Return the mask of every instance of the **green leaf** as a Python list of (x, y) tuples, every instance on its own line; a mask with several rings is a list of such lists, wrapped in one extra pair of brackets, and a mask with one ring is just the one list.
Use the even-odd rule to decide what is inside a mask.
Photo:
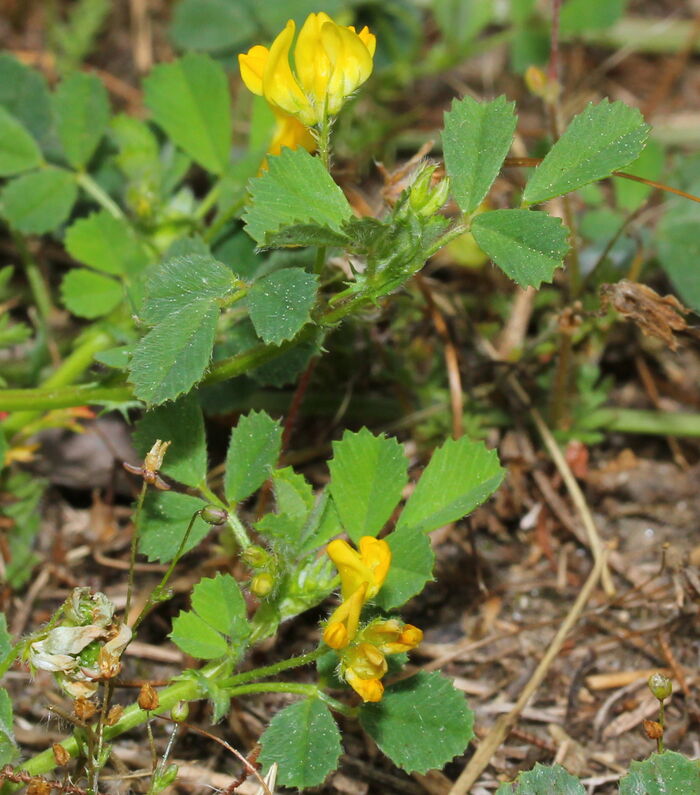
[(660, 754), (656, 753), (643, 761), (634, 761), (630, 764), (629, 773), (620, 780), (619, 795), (683, 795), (700, 792), (700, 765), (697, 760), (691, 760), (676, 752), (668, 751)]
[(344, 529), (355, 543), (364, 535), (376, 536), (389, 519), (397, 505), (407, 481), (407, 461), (402, 447), (395, 438), (388, 438), (383, 435), (375, 436), (365, 427), (356, 433), (346, 431), (340, 441), (333, 443), (334, 458), (328, 463), (331, 476), (330, 491)]
[(532, 770), (521, 773), (514, 783), (502, 783), (497, 790), (497, 795), (554, 795), (585, 795), (586, 790), (579, 780), (558, 764), (547, 767), (537, 762)]
[(435, 557), (428, 537), (418, 529), (389, 533), (385, 538), (391, 549), (392, 555), (391, 565), (385, 582), (374, 601), (385, 610), (391, 610), (401, 605), (423, 590), (425, 583), (433, 579), (433, 569)]
[(116, 218), (104, 209), (74, 222), (66, 231), (65, 246), (70, 255), (80, 262), (102, 272), (117, 275), (134, 275), (140, 272), (148, 262), (149, 258), (147, 253), (136, 237), (128, 221)]
[(341, 752), (340, 734), (328, 707), (317, 699), (307, 699), (288, 706), (276, 715), (260, 739), (262, 749), (260, 760), (266, 772), (276, 761), (279, 766), (277, 782), (280, 786), (304, 789), (320, 785), (332, 771), (336, 769)]
[(41, 234), (54, 230), (67, 219), (77, 198), (77, 187), (73, 175), (61, 170), (49, 168), (18, 177), (7, 184), (0, 195), (0, 204), (3, 215), (13, 228), (25, 234)]
[(232, 287), (234, 277), (230, 270), (210, 256), (201, 254), (175, 257), (154, 270), (147, 283), (147, 297), (143, 310), (143, 319), (155, 327), (138, 343), (131, 362), (131, 379), (134, 385), (136, 396), (148, 403), (157, 404), (174, 399), (180, 394), (187, 391), (200, 380), (211, 358), (215, 332), (220, 310), (216, 299), (223, 298)]
[(285, 148), (280, 155), (268, 157), (268, 169), (259, 177), (250, 181), (251, 202), (247, 207), (244, 217), (246, 231), (260, 245), (265, 245), (267, 234), (277, 234), (283, 227), (309, 223), (340, 234), (342, 224), (352, 216), (352, 211), (343, 193), (319, 160), (303, 149), (290, 150)]
[(276, 465), (281, 447), (282, 429), (278, 421), (273, 420), (264, 412), (253, 412), (241, 417), (236, 427), (232, 430), (226, 458), (226, 467), (224, 479), (224, 489), (228, 503), (235, 504), (248, 497), (260, 487), (270, 476), (272, 468)]
[(450, 111), (445, 114), (444, 129), (442, 135), (446, 170), (451, 182), (452, 193), (461, 209), (467, 213), (472, 213), (483, 200), (496, 177), (511, 146), (517, 120), (514, 111), (515, 103), (506, 101), (504, 96), (489, 102), (479, 102), (470, 97), (454, 100)]
[(34, 550), (35, 541), (40, 530), (41, 511), (39, 503), (43, 496), (47, 483), (34, 474), (9, 470), (3, 484), (5, 492), (12, 495), (13, 501), (0, 506), (0, 515), (11, 520), (12, 532), (8, 534), (7, 541), (10, 550), (6, 557), (6, 567), (2, 581), (14, 589), (19, 589), (30, 577), (35, 565), (40, 561)]
[(485, 500), (498, 488), (504, 476), (504, 471), (500, 466), (496, 452), (488, 449), (481, 443), (463, 437), (457, 440), (449, 439), (435, 452), (403, 509), (396, 528), (397, 533), (410, 529), (428, 532), (464, 517)]
[(22, 124), (0, 105), (0, 176), (10, 176), (36, 167), (41, 164), (42, 158), (38, 145)]
[(231, 575), (218, 573), (212, 578), (204, 578), (194, 587), (191, 600), (192, 608), (198, 615), (202, 619), (217, 631), (230, 638), (235, 643), (241, 643), (249, 635), (249, 628), (246, 604), (237, 582)]
[(574, 118), (560, 138), (552, 147), (527, 183), (523, 196), (523, 204), (528, 205), (538, 203), (569, 192), (589, 183), (609, 176), (615, 171), (623, 168), (636, 159), (642, 151), (650, 129), (638, 109), (630, 107), (621, 102), (610, 102), (605, 98), (598, 105), (590, 103), (585, 110)]
[(480, 248), (511, 278), (522, 287), (530, 286), (537, 287), (544, 281), (551, 281), (554, 271), (563, 264), (563, 259), (568, 249), (567, 237), (568, 232), (560, 220), (542, 212), (514, 209), (482, 213), (473, 219), (471, 231)]
[(607, 29), (613, 26), (623, 14), (628, 0), (568, 0), (562, 6), (560, 20), (560, 29), (562, 35), (572, 36), (583, 31)]
[(173, 621), (173, 627), (169, 637), (181, 650), (190, 655), (199, 659), (215, 659), (225, 656), (229, 647), (225, 638), (204, 620), (194, 613), (189, 611), (181, 611)]
[(3, 52), (0, 56), (0, 105), (21, 122), (43, 146), (51, 134), (52, 122), (51, 98), (46, 80), (40, 72), (25, 65), (9, 54)]
[(172, 63), (157, 65), (144, 82), (145, 94), (145, 103), (152, 113), (154, 121), (162, 128), (175, 143), (204, 168), (218, 175), (224, 172), (229, 161), (232, 132), (230, 95), (227, 77), (222, 67), (207, 56), (194, 53), (190, 53)]
[(268, 344), (277, 344), (293, 338), (310, 319), (309, 313), (315, 302), (318, 283), (317, 277), (297, 268), (288, 268), (273, 273), (254, 283), (248, 294), (247, 301), (248, 310), (257, 334)]
[(463, 753), (473, 734), (473, 715), (462, 693), (458, 692), (450, 681), (439, 673), (420, 673), (387, 687), (381, 702), (362, 705), (359, 716), (360, 723), (381, 749), (394, 763), (408, 772), (424, 773), (432, 769), (440, 769), (455, 756)]
[(479, 32), (489, 24), (494, 15), (493, 0), (432, 0), (431, 9), (442, 34), (449, 44), (451, 49), (457, 49), (464, 50)]
[[(650, 139), (638, 158), (624, 169), (626, 173), (652, 180), (659, 180), (664, 162), (664, 150), (655, 140)], [(612, 182), (617, 206), (628, 211), (636, 210), (652, 192), (652, 186), (617, 176)]]
[[(658, 255), (663, 268), (668, 275), (684, 303), (696, 311), (700, 311), (700, 269), (688, 265), (700, 260), (700, 206), (685, 199), (677, 198), (665, 203), (665, 212), (657, 229)], [(690, 186), (691, 191), (700, 189), (700, 182)]]
[(296, 551), (299, 558), (318, 548), (343, 531), (342, 527), (334, 504), (327, 489), (323, 490), (317, 501), (304, 528), (299, 546)]
[(5, 688), (0, 688), (0, 765), (3, 766), (8, 764), (14, 760), (19, 754), (19, 750), (16, 745), (13, 730), (13, 716), (12, 701), (9, 694)]
[(233, 287), (234, 277), (230, 269), (213, 258), (210, 254), (194, 253), (175, 256), (167, 260), (150, 273), (146, 286), (146, 299), (143, 310), (143, 318), (147, 323), (155, 325), (177, 314), (191, 312), (195, 303), (202, 303), (210, 306), (218, 299), (224, 298)]
[(92, 319), (108, 314), (124, 299), (124, 291), (122, 286), (116, 279), (89, 270), (85, 268), (74, 268), (65, 275), (61, 284), (61, 294), (62, 300), (67, 309), (75, 315), (85, 318)]
[(4, 613), (0, 613), (0, 665), (1, 667), (8, 656), (9, 656), (13, 648), (12, 640), (7, 625), (7, 619)]
[[(205, 506), (204, 502), (198, 498), (172, 491), (149, 491), (146, 497), (140, 523), (140, 534), (139, 549), (149, 560), (164, 563), (171, 561), (176, 554), (193, 514)], [(198, 517), (194, 522), (184, 553), (194, 548), (211, 531), (211, 526)]]
[(297, 553), (306, 528), (307, 522), (314, 506), (313, 490), (305, 478), (290, 467), (286, 467), (272, 472), (272, 480), (277, 512), (266, 514), (256, 525), (256, 531), (268, 538), (282, 541)]
[(209, 51), (236, 49), (242, 47), (252, 39), (257, 31), (257, 25), (252, 9), (243, 4), (229, 0), (182, 0), (174, 8), (173, 18), (170, 29), (170, 35), (174, 43), (182, 49), (189, 49)]
[(346, 234), (334, 231), (324, 226), (307, 223), (287, 226), (275, 232), (269, 232), (265, 236), (263, 245), (267, 247), (280, 248), (291, 246), (347, 246), (352, 242)]
[(110, 113), (109, 99), (106, 88), (100, 79), (94, 74), (80, 71), (75, 71), (59, 83), (54, 98), (54, 109), (58, 135), (67, 159), (71, 166), (77, 169), (83, 168), (91, 158), (106, 130)]
[(146, 412), (137, 424), (133, 439), (137, 452), (142, 460), (158, 439), (172, 442), (165, 454), (162, 472), (180, 482), (192, 487), (198, 487), (206, 483), (207, 465), (207, 450), (202, 412), (195, 395), (187, 395), (173, 402)]

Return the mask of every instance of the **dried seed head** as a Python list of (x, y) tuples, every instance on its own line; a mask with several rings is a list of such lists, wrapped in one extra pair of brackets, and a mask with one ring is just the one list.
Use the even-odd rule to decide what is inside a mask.
[(55, 743), (52, 747), (54, 757), (57, 765), (62, 766), (66, 765), (70, 759), (70, 755), (68, 751), (61, 744)]
[(140, 690), (137, 702), (140, 708), (145, 711), (153, 711), (159, 707), (159, 698), (157, 693), (150, 683), (145, 683)]
[(50, 795), (52, 788), (52, 783), (43, 778), (37, 777), (30, 782), (27, 788), (27, 795)]
[(113, 705), (110, 709), (106, 718), (106, 722), (108, 726), (112, 726), (116, 724), (120, 719), (123, 715), (124, 709), (121, 705)]
[(653, 740), (657, 740), (663, 737), (663, 727), (658, 721), (643, 720), (643, 729), (649, 739)]
[(97, 708), (95, 702), (83, 697), (79, 697), (75, 699), (73, 707), (75, 715), (78, 719), (84, 722), (90, 720), (95, 715)]

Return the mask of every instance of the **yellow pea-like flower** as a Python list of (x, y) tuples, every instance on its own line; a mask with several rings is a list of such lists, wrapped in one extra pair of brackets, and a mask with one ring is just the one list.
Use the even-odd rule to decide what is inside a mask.
[(367, 80), (372, 71), (376, 40), (366, 27), (358, 34), (352, 26), (346, 27), (338, 25), (324, 12), (309, 15), (302, 27), (294, 47), (295, 23), (290, 20), (268, 49), (261, 45), (255, 45), (247, 53), (238, 55), (243, 82), (253, 93), (263, 96), (273, 108), (293, 116), (308, 127), (324, 124), (328, 117), (337, 114), (348, 97)]
[(352, 669), (348, 669), (344, 675), (347, 682), (361, 697), (366, 702), (378, 702), (382, 699), (384, 688), (380, 680), (375, 678), (371, 679), (365, 679), (358, 676)]
[(410, 624), (406, 624), (396, 619), (388, 619), (375, 621), (364, 629), (361, 634), (362, 639), (372, 644), (380, 651), (385, 654), (393, 654), (410, 651), (420, 644), (423, 638), (423, 631)]
[(348, 599), (363, 583), (367, 585), (366, 600), (373, 598), (381, 588), (386, 578), (391, 562), (391, 550), (386, 541), (374, 538), (370, 536), (363, 536), (359, 542), (359, 552), (351, 547), (346, 541), (337, 539), (329, 543), (326, 551), (338, 570), (341, 578), (341, 589), (343, 600)]
[(363, 606), (366, 600), (367, 584), (362, 582), (349, 598), (345, 599), (330, 617), (323, 634), (324, 642), (332, 648), (339, 649), (346, 647), (354, 638), (358, 630), (360, 615)]

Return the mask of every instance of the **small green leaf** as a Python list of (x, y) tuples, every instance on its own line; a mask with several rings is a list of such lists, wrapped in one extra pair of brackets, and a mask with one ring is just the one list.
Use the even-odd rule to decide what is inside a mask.
[(91, 271), (85, 268), (74, 268), (65, 275), (61, 284), (61, 294), (62, 300), (67, 309), (75, 315), (89, 319), (93, 319), (108, 314), (124, 299), (124, 291), (122, 285), (116, 280), (108, 276)]
[(296, 551), (299, 558), (318, 548), (343, 531), (334, 503), (327, 488), (319, 496), (315, 505), (303, 530), (302, 538)]
[[(198, 498), (172, 491), (150, 491), (146, 497), (140, 523), (140, 532), (139, 551), (153, 561), (167, 563), (175, 556), (194, 513), (204, 507), (205, 503)], [(195, 547), (211, 531), (211, 527), (200, 518), (196, 517), (188, 541), (184, 549), (185, 553)]]
[(697, 760), (692, 760), (676, 752), (668, 751), (660, 754), (656, 753), (642, 761), (634, 761), (630, 764), (629, 773), (620, 780), (619, 795), (683, 795), (700, 792), (700, 765)]
[(202, 412), (196, 396), (191, 394), (180, 398), (176, 401), (146, 412), (137, 424), (133, 439), (137, 452), (142, 459), (158, 439), (172, 442), (165, 454), (162, 470), (165, 474), (180, 482), (192, 487), (198, 487), (206, 483), (207, 465), (207, 450)]
[(581, 113), (575, 117), (530, 178), (523, 194), (523, 204), (528, 205), (538, 203), (569, 192), (589, 183), (609, 176), (615, 171), (623, 168), (636, 159), (642, 151), (650, 129), (638, 109), (630, 107), (621, 102), (610, 102), (605, 99), (596, 105), (592, 103)]
[(172, 40), (179, 48), (209, 51), (225, 50), (229, 51), (244, 47), (255, 35), (258, 30), (256, 14), (252, 7), (227, 0), (182, 0), (174, 6), (170, 34)]
[(282, 429), (278, 421), (273, 420), (264, 412), (253, 412), (240, 418), (237, 426), (232, 430), (226, 460), (226, 468), (224, 480), (224, 489), (228, 503), (235, 504), (248, 497), (260, 487), (270, 476), (272, 468), (276, 465), (281, 447)]
[(46, 80), (40, 72), (25, 65), (6, 52), (0, 55), (0, 105), (23, 124), (23, 125), (43, 147), (52, 132), (52, 118), (51, 97)]
[(247, 233), (260, 245), (264, 245), (268, 234), (278, 233), (283, 227), (310, 224), (327, 228), (333, 232), (340, 233), (342, 224), (352, 216), (352, 211), (343, 193), (319, 160), (303, 149), (284, 149), (280, 155), (268, 157), (268, 169), (259, 177), (250, 181), (251, 202), (244, 215)]
[(442, 133), (446, 171), (451, 181), (452, 192), (460, 208), (467, 213), (472, 213), (483, 200), (496, 177), (511, 146), (517, 121), (514, 111), (515, 103), (507, 100), (502, 96), (490, 102), (479, 102), (470, 97), (454, 100), (450, 111), (445, 114), (444, 129)]
[(432, 769), (440, 769), (455, 756), (462, 753), (473, 736), (473, 713), (468, 707), (463, 694), (456, 690), (451, 681), (438, 673), (420, 673), (387, 687), (381, 702), (363, 705), (359, 713), (360, 723), (381, 749), (394, 763), (408, 772), (424, 773)]
[(376, 536), (389, 519), (397, 505), (407, 481), (407, 462), (402, 447), (396, 439), (383, 436), (374, 436), (366, 427), (355, 433), (346, 430), (341, 441), (333, 443), (334, 458), (328, 463), (331, 476), (330, 490), (342, 524), (351, 539), (356, 542), (364, 535)]
[(340, 734), (328, 707), (317, 699), (307, 699), (288, 706), (276, 715), (260, 739), (262, 749), (260, 760), (266, 772), (275, 761), (279, 766), (277, 781), (280, 786), (304, 789), (321, 785), (328, 775), (336, 769), (341, 752)]
[(311, 512), (314, 506), (313, 489), (302, 475), (295, 473), (290, 466), (272, 471), (272, 480), (277, 512), (266, 514), (256, 525), (256, 531), (267, 538), (282, 541), (297, 553)]
[(328, 227), (308, 223), (306, 224), (297, 224), (290, 226), (286, 226), (275, 232), (270, 232), (266, 234), (262, 245), (266, 247), (281, 248), (292, 246), (335, 246), (339, 247), (347, 246), (352, 242), (346, 234), (329, 229)]
[(109, 119), (110, 109), (107, 91), (101, 80), (94, 74), (76, 70), (60, 82), (54, 98), (54, 110), (59, 138), (68, 161), (74, 168), (81, 169), (88, 163), (106, 130)]
[[(17, 653), (15, 649), (10, 635), (8, 630), (7, 619), (4, 613), (0, 613), (0, 676), (3, 676), (6, 671), (12, 663)], [(4, 436), (0, 433), (0, 446), (4, 440)]]
[(0, 765), (3, 766), (9, 764), (20, 754), (15, 741), (13, 729), (13, 716), (12, 701), (9, 694), (5, 688), (0, 688)]
[(554, 271), (563, 264), (563, 259), (568, 250), (567, 231), (559, 219), (550, 216), (543, 212), (513, 209), (482, 213), (473, 219), (471, 230), (475, 240), (482, 249), (505, 273), (522, 287), (530, 286), (537, 287), (544, 281), (551, 281)]
[(229, 647), (225, 638), (204, 620), (191, 611), (181, 611), (173, 621), (173, 627), (169, 637), (181, 650), (190, 655), (199, 659), (215, 659), (225, 656)]
[(497, 790), (497, 795), (554, 795), (585, 795), (586, 790), (579, 780), (559, 765), (545, 766), (537, 762), (532, 770), (521, 773), (514, 783), (502, 783)]
[(80, 262), (102, 272), (117, 275), (133, 275), (139, 273), (148, 262), (148, 254), (136, 238), (130, 225), (124, 220), (116, 218), (104, 209), (74, 222), (66, 231), (65, 246), (70, 255)]
[(174, 399), (180, 394), (187, 391), (201, 379), (211, 358), (215, 332), (220, 310), (216, 299), (223, 298), (232, 287), (234, 278), (231, 271), (208, 255), (195, 254), (175, 257), (154, 270), (147, 283), (147, 297), (143, 310), (143, 319), (155, 327), (138, 343), (131, 361), (131, 377), (137, 397), (151, 404), (158, 404)]
[(248, 310), (257, 334), (268, 344), (277, 344), (293, 338), (310, 319), (309, 313), (315, 302), (318, 283), (317, 277), (297, 268), (288, 268), (273, 273), (255, 283), (251, 288), (247, 298)]
[(391, 549), (392, 555), (391, 565), (385, 582), (374, 601), (385, 610), (391, 610), (403, 604), (423, 589), (425, 583), (433, 579), (433, 569), (435, 557), (428, 537), (418, 529), (391, 532), (385, 538)]
[(227, 77), (222, 67), (206, 55), (189, 53), (176, 61), (156, 66), (144, 82), (145, 92), (145, 103), (152, 113), (154, 121), (194, 160), (209, 171), (221, 176), (228, 164), (232, 133), (230, 96)]
[(191, 600), (192, 608), (202, 619), (217, 631), (239, 643), (245, 639), (249, 633), (249, 627), (246, 615), (247, 611), (246, 604), (237, 582), (231, 575), (218, 573), (212, 578), (204, 578), (194, 587)]
[(77, 198), (77, 186), (73, 175), (65, 171), (51, 168), (23, 175), (9, 182), (0, 195), (0, 205), (3, 215), (12, 227), (25, 234), (41, 234), (54, 230), (67, 219)]
[[(682, 301), (696, 311), (700, 311), (700, 269), (688, 265), (700, 260), (700, 207), (696, 204), (681, 198), (675, 198), (665, 203), (665, 212), (657, 229), (657, 242), (659, 259), (663, 268), (670, 278)], [(700, 190), (700, 183), (695, 183), (690, 189)]]
[(42, 159), (38, 145), (22, 124), (0, 105), (0, 176), (10, 176), (36, 167), (41, 163)]
[(146, 299), (143, 310), (143, 318), (147, 323), (155, 325), (170, 318), (175, 313), (189, 313), (195, 304), (200, 303), (210, 306), (218, 299), (224, 298), (232, 288), (234, 280), (231, 270), (208, 254), (195, 253), (178, 255), (168, 259), (150, 272), (146, 287)]
[(499, 487), (505, 473), (500, 466), (496, 452), (488, 449), (481, 443), (463, 437), (457, 440), (449, 439), (435, 452), (403, 509), (396, 528), (397, 534), (410, 528), (428, 532), (464, 517), (485, 500)]

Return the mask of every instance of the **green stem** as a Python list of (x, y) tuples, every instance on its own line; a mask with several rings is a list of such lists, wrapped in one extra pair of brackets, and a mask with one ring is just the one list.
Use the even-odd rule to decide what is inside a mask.
[[(78, 378), (92, 364), (95, 354), (113, 344), (112, 336), (102, 331), (93, 329), (85, 337), (82, 342), (45, 381), (40, 391), (46, 393), (56, 388), (66, 386)], [(14, 390), (15, 393), (24, 393), (25, 397), (22, 407), (31, 409), (17, 412), (3, 423), (5, 434), (9, 436), (20, 430), (38, 414), (37, 407), (30, 401), (26, 399), (26, 393), (33, 390)], [(69, 405), (81, 405), (81, 402), (75, 402)]]
[(209, 211), (217, 202), (221, 192), (222, 180), (218, 179), (201, 201), (194, 213), (194, 218), (199, 221), (203, 219)]
[(245, 205), (245, 195), (224, 211), (218, 214), (211, 225), (203, 234), (203, 239), (208, 243), (214, 241), (219, 233), (230, 219), (236, 216)]
[(660, 755), (664, 750), (664, 743), (663, 736), (665, 728), (665, 708), (663, 700), (659, 700), (659, 723), (661, 727), (661, 735), (657, 739), (657, 751)]
[(235, 697), (252, 693), (290, 693), (317, 698), (336, 711), (349, 717), (355, 717), (356, 710), (329, 696), (316, 685), (295, 683), (253, 683), (234, 688), (229, 691), (229, 695)]
[(30, 252), (25, 239), (21, 234), (14, 232), (12, 234), (15, 245), (22, 259), (25, 271), (35, 304), (45, 328), (53, 311), (53, 306), (50, 294), (38, 265)]
[(125, 214), (121, 209), (90, 175), (84, 172), (78, 172), (76, 175), (76, 180), (79, 186), (83, 188), (93, 199), (114, 217), (120, 219), (125, 219)]
[(130, 563), (128, 575), (128, 581), (125, 611), (125, 621), (128, 621), (133, 591), (135, 572), (136, 559), (138, 548), (138, 543), (140, 532), (140, 520), (144, 502), (148, 487), (146, 480), (144, 479), (134, 512), (132, 517), (133, 529), (130, 547)]
[[(175, 555), (172, 560), (168, 569), (159, 583), (152, 591), (132, 627), (134, 634), (150, 610), (157, 602), (162, 601), (164, 591), (167, 584), (174, 571), (177, 564), (181, 558), (195, 521), (202, 511), (197, 510), (192, 516)], [(142, 505), (142, 499), (140, 504), (136, 509), (140, 512)], [(130, 576), (133, 569), (133, 565), (130, 569)], [(132, 543), (132, 551), (135, 550)], [(128, 615), (128, 607), (125, 615)]]
[[(74, 386), (51, 389), (46, 387), (30, 389), (0, 390), (0, 411), (12, 412), (29, 407), (33, 410), (38, 412), (61, 408), (66, 408), (82, 405), (111, 402), (122, 403), (135, 399), (132, 391), (128, 386), (114, 387), (97, 387), (90, 385), (76, 385)], [(12, 417), (13, 422), (7, 421), (1, 426), (5, 429), (17, 425)]]
[(284, 671), (312, 663), (324, 654), (327, 650), (326, 646), (322, 646), (306, 654), (280, 661), (271, 665), (238, 674), (223, 680), (219, 683), (221, 687), (235, 687), (253, 680), (263, 679), (268, 677), (276, 675)]

